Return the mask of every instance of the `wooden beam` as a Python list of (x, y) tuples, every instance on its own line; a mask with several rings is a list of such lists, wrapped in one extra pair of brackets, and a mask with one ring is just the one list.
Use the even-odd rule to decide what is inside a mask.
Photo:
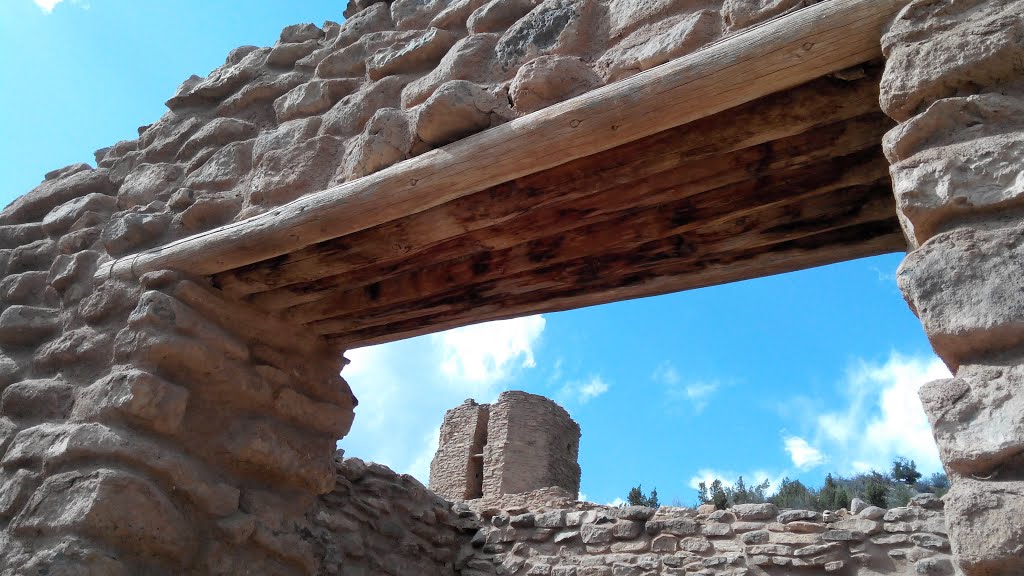
[(501, 183), (660, 132), (881, 56), (880, 36), (907, 0), (835, 0), (816, 4), (726, 38), (692, 54), (401, 163), (377, 173), (316, 194), (309, 195), (258, 216), (101, 265), (95, 277), (130, 277), (161, 269), (176, 269), (207, 276), (273, 257), (413, 214)]
[(528, 229), (539, 235), (531, 239), (521, 230), (518, 243), (514, 234), (497, 235), (510, 244), (449, 257), (443, 250), (439, 260), (433, 251), (424, 254), (399, 273), (377, 278), (372, 284), (353, 282), (345, 275), (338, 277), (334, 286), (322, 286), (320, 299), (294, 306), (277, 314), (293, 323), (302, 323), (347, 313), (366, 314), (374, 308), (405, 302), (416, 302), (453, 285), (470, 285), (593, 254), (597, 245), (602, 253), (630, 249), (649, 241), (694, 231), (694, 240), (700, 238), (700, 231), (727, 222), (742, 219), (750, 221), (788, 215), (813, 196), (823, 196), (839, 214), (847, 203), (840, 190), (858, 185), (888, 182), (888, 164), (875, 145), (869, 150), (820, 161), (812, 166), (767, 174), (692, 195), (680, 193), (672, 202), (647, 206), (632, 206), (629, 201), (614, 204), (618, 209), (605, 216), (593, 218), (567, 218), (547, 224), (543, 217), (538, 227)]
[(894, 218), (844, 228), (755, 250), (711, 255), (698, 263), (669, 261), (663, 266), (651, 269), (641, 277), (619, 279), (619, 285), (593, 286), (585, 291), (565, 289), (560, 293), (552, 293), (545, 301), (537, 301), (534, 295), (510, 297), (471, 309), (441, 312), (343, 334), (328, 336), (328, 341), (338, 348), (344, 350), (389, 342), (482, 322), (514, 318), (530, 314), (555, 312), (643, 297), (666, 294), (836, 263), (841, 261), (906, 250), (906, 240)]
[[(384, 258), (368, 262), (351, 256), (351, 252), (392, 251), (391, 243), (398, 239), (376, 228), (355, 234), (362, 243), (343, 242), (352, 249), (346, 252), (330, 242), (320, 245), (319, 253), (298, 259), (288, 256), (239, 272), (250, 287), (253, 279), (289, 283), (278, 290), (249, 295), (249, 301), (268, 311), (320, 299), (322, 291), (342, 284), (352, 288), (374, 283), (405, 271), (488, 250), (498, 250), (612, 218), (621, 210), (636, 210), (674, 202), (714, 189), (737, 185), (736, 194), (757, 195), (756, 187), (770, 185), (773, 175), (799, 176), (800, 171), (816, 164), (868, 150), (887, 167), (877, 142), (892, 123), (879, 113), (824, 127), (812, 132), (715, 157), (679, 162), (673, 168), (651, 174), (638, 173), (632, 165), (596, 173), (606, 177), (606, 186), (592, 180), (593, 174), (581, 174), (578, 180), (552, 184), (531, 177), (531, 187), (476, 200), (480, 210), (490, 214), (493, 206), (528, 205), (531, 200), (537, 208), (519, 211), (484, 229), (472, 219), (435, 218), (437, 229), (472, 229), (442, 242), (409, 244), (411, 254), (404, 258)], [(222, 290), (224, 281), (239, 279), (234, 270), (213, 277)], [(591, 183), (598, 192), (578, 197), (578, 182)], [(844, 167), (832, 162), (834, 174), (843, 173)], [(315, 280), (296, 283), (308, 277)]]
[(829, 79), (820, 79), (707, 118), (478, 192), (417, 214), (271, 259), (217, 274), (213, 281), (225, 292), (238, 296), (253, 294), (251, 302), (270, 311), (301, 300), (314, 301), (322, 279), (329, 276), (345, 277), (349, 283), (359, 283), (365, 267), (384, 267), (406, 261), (441, 244), (462, 245), (464, 254), (493, 245), (514, 222), (537, 222), (549, 214), (562, 212), (561, 221), (573, 215), (592, 215), (608, 208), (609, 199), (640, 206), (664, 200), (665, 183), (673, 179), (677, 197), (686, 190), (698, 191), (702, 176), (705, 188), (727, 184), (730, 178), (746, 180), (832, 153), (843, 156), (856, 146), (875, 146), (894, 124), (878, 110), (878, 72), (870, 70), (868, 78), (850, 83)]
[[(301, 320), (311, 331), (325, 335), (354, 333), (371, 327), (424, 317), (443, 312), (472, 312), (495, 303), (503, 305), (507, 301), (533, 302), (539, 307), (564, 292), (587, 293), (613, 286), (634, 284), (650, 277), (654, 270), (671, 270), (677, 273), (702, 274), (702, 267), (710, 261), (722, 262), (721, 255), (757, 254), (769, 247), (863, 224), (883, 222), (892, 227), (898, 227), (891, 190), (886, 182), (836, 189), (830, 194), (812, 195), (794, 203), (780, 203), (755, 215), (712, 223), (688, 232), (673, 234), (671, 229), (623, 241), (596, 255), (589, 251), (570, 251), (571, 259), (553, 259), (542, 262), (531, 262), (527, 259), (504, 263), (506, 273), (500, 276), (480, 274), (470, 266), (449, 285), (441, 277), (423, 280), (404, 294), (411, 297), (382, 305), (340, 309), (336, 318), (316, 317), (309, 309)], [(327, 307), (317, 312), (330, 314), (335, 307)], [(812, 247), (826, 253), (829, 247), (823, 245)], [(622, 232), (623, 227), (611, 227), (610, 233)], [(672, 214), (662, 217), (671, 227)], [(700, 284), (704, 279), (691, 277), (690, 282)]]

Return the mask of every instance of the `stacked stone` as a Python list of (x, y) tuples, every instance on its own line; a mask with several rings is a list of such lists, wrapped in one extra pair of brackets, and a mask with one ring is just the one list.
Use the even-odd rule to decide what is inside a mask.
[(545, 487), (560, 487), (574, 498), (578, 496), (581, 472), (578, 462), (579, 441), (581, 434), (579, 426), (562, 407), (545, 397), (520, 391), (505, 391), (500, 394), (497, 402), (490, 407), (487, 428), (487, 442), (484, 450), (482, 496), (490, 497), (527, 492)]
[(1024, 440), (1024, 353), (1024, 274), (1024, 113), (1024, 2), (1017, 0), (967, 0), (955, 2), (914, 2), (905, 10), (882, 41), (887, 61), (880, 99), (884, 110), (901, 124), (885, 137), (884, 148), (890, 162), (899, 213), (912, 249), (898, 272), (898, 280), (907, 300), (920, 319), (935, 350), (957, 377), (925, 385), (920, 393), (953, 487), (946, 499), (953, 547), (967, 575), (1024, 574)]
[(487, 431), (490, 405), (478, 404), (473, 399), (467, 399), (463, 404), (447, 411), (442, 422), (439, 435), (438, 448), (431, 463), (429, 485), (431, 490), (441, 496), (450, 500), (467, 500), (481, 497), (483, 481), (483, 451), (487, 441)]
[[(334, 469), (330, 460), (336, 438), (348, 432), (355, 400), (340, 376), (341, 358), (316, 340), (223, 298), (215, 291), (170, 272), (147, 274), (137, 286), (111, 282), (89, 293), (96, 253), (56, 258), (40, 298), (55, 298), (48, 314), (57, 319), (41, 345), (22, 328), (4, 350), (22, 354), (14, 359), (16, 382), (7, 384), (2, 395), (3, 429), (3, 548), (0, 569), (22, 574), (40, 570), (84, 570), (90, 573), (236, 573), (249, 569), (264, 573), (299, 574), (316, 572), (320, 550), (298, 533), (317, 497), (334, 487)], [(38, 318), (40, 313), (18, 312), (20, 304), (5, 309), (27, 319)], [(66, 268), (64, 283), (52, 280)]]
[(567, 509), (478, 508), (468, 503), (455, 504), (455, 510), (463, 520), (463, 528), (483, 524), (461, 552), (456, 568), (462, 576), (478, 576), (498, 574), (536, 576), (706, 575), (737, 576), (807, 574), (867, 575), (881, 573), (899, 575), (924, 574), (948, 575), (958, 573), (949, 554), (941, 501), (926, 494), (905, 507), (888, 510), (868, 506), (855, 515), (842, 510), (835, 514), (801, 510), (780, 511), (770, 504), (746, 504), (723, 511), (704, 506), (698, 511), (681, 508), (610, 507), (583, 505)]
[(79, 163), (47, 174), (44, 182), (0, 212), (0, 532), (0, 571), (27, 573), (44, 569), (104, 573), (315, 573), (326, 549), (310, 535), (316, 495), (333, 490), (333, 443), (348, 430), (355, 399), (338, 375), (341, 355), (293, 329), (222, 297), (203, 282), (161, 272), (128, 282), (113, 279), (96, 286), (91, 278), (98, 264), (220, 226), (359, 176), (699, 48), (724, 33), (802, 5), (806, 0), (784, 0), (763, 8), (736, 1), (638, 0), (404, 0), (376, 2), (351, 1), (344, 24), (288, 26), (272, 48), (236, 48), (207, 78), (189, 78), (167, 103), (169, 111), (154, 124), (140, 128), (139, 137), (96, 152), (97, 168)]
[(411, 476), (397, 474), (385, 466), (364, 462), (356, 458), (343, 459), (339, 456), (337, 460), (337, 475), (334, 491), (320, 498), (315, 517), (314, 534), (325, 552), (318, 573), (324, 575), (454, 576), (454, 561), (464, 537), (456, 525), (457, 519), (448, 502), (434, 494)]

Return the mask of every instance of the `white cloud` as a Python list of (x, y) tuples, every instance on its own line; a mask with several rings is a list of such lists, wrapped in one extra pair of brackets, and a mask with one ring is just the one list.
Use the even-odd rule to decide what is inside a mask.
[(563, 402), (575, 402), (579, 404), (585, 404), (608, 391), (610, 387), (599, 375), (591, 376), (589, 380), (570, 382), (564, 385), (558, 394), (559, 399)]
[[(51, 14), (57, 5), (62, 3), (65, 0), (32, 0), (45, 14)], [(84, 0), (70, 0), (70, 4), (77, 6), (84, 10), (89, 10), (92, 6)]]
[(487, 385), (505, 378), (513, 367), (519, 366), (527, 368), (535, 366), (533, 348), (545, 327), (544, 316), (536, 315), (520, 318), (479, 324), (458, 328), (437, 334), (432, 337), (441, 344), (443, 352), (441, 371), (450, 378), (475, 382)]
[[(902, 456), (913, 460), (925, 475), (942, 469), (930, 427), (917, 394), (921, 385), (930, 381), (949, 377), (950, 373), (941, 360), (934, 356), (912, 357), (892, 353), (887, 361), (881, 364), (859, 361), (849, 370), (840, 388), (847, 404), (840, 409), (804, 415), (814, 432), (815, 441), (806, 443), (808, 449), (828, 455), (836, 473), (849, 474), (875, 470), (887, 472), (894, 458)], [(785, 438), (785, 447), (797, 465), (797, 455), (790, 450), (790, 440)]]
[(663, 362), (652, 372), (652, 378), (655, 382), (664, 385), (667, 402), (673, 404), (685, 404), (690, 406), (695, 414), (701, 414), (710, 403), (711, 398), (721, 385), (716, 381), (708, 381), (684, 382), (675, 366), (670, 362)]
[(707, 406), (710, 402), (710, 397), (717, 391), (719, 384), (715, 382), (710, 382), (706, 383), (697, 383), (686, 386), (685, 391), (686, 396), (691, 402), (696, 413), (701, 413)]
[(616, 507), (623, 506), (626, 502), (622, 499), (623, 498), (617, 497), (612, 501), (607, 503), (606, 506)]
[(348, 351), (345, 355), (352, 361), (342, 372), (359, 400), (352, 432), (338, 444), (350, 456), (385, 464), (397, 472), (410, 474), (427, 484), (430, 463), (436, 450), (438, 433), (445, 412), (471, 397), (482, 403), (491, 403), (519, 372), (535, 365), (534, 351), (544, 328), (544, 317), (534, 316), (516, 320), (477, 325), (444, 333)]
[(62, 2), (62, 0), (33, 0), (36, 5), (44, 12), (48, 14), (52, 12), (56, 6), (58, 4)]
[(824, 454), (819, 450), (810, 445), (806, 440), (797, 436), (786, 436), (784, 439), (784, 445), (794, 465), (799, 469), (803, 471), (809, 470), (823, 464), (826, 460)]

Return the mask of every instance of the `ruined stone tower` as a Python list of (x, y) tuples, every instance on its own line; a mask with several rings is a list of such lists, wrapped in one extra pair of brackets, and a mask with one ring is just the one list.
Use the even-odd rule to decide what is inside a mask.
[(579, 493), (580, 469), (577, 461), (580, 433), (579, 426), (562, 407), (545, 397), (520, 391), (505, 391), (494, 405), (478, 404), (471, 399), (447, 412), (442, 425), (438, 450), (431, 464), (430, 488), (441, 496), (455, 500), (520, 493), (552, 486), (562, 487), (575, 497)]

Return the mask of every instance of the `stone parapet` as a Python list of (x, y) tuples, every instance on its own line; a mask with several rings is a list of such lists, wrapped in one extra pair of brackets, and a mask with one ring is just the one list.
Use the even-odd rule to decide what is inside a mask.
[(865, 575), (959, 574), (951, 559), (941, 502), (932, 495), (923, 495), (906, 507), (887, 510), (870, 506), (854, 516), (843, 510), (824, 519), (821, 513), (804, 510), (779, 510), (771, 504), (745, 504), (728, 510), (672, 508), (611, 507), (582, 503), (565, 503), (528, 508), (458, 503), (453, 506), (465, 531), (478, 526), (469, 543), (464, 544), (455, 568), (461, 576), (508, 575), (548, 576), (681, 575), (686, 574), (752, 576), (808, 574)]

